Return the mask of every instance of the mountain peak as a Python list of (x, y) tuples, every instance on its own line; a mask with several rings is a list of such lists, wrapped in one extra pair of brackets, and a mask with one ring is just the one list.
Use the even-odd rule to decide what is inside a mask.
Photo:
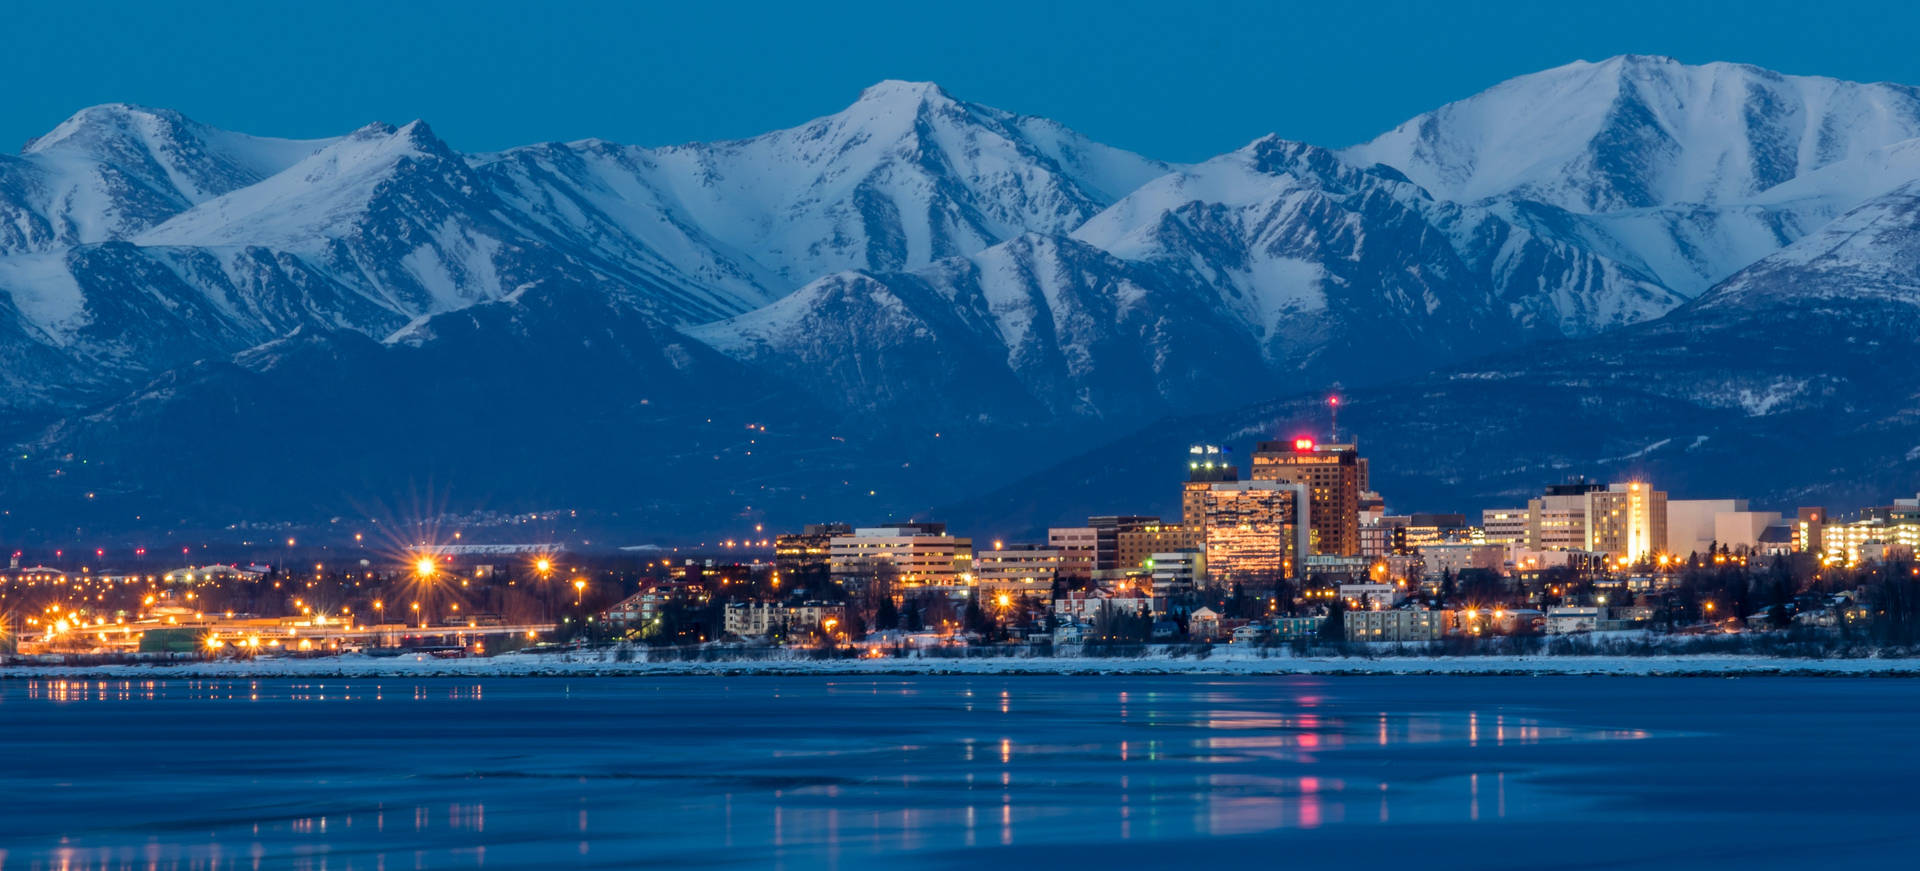
[(921, 82), (887, 79), (864, 89), (857, 103), (871, 104), (875, 103), (892, 104), (919, 105), (928, 102), (953, 102), (954, 98), (942, 87), (932, 82)]
[(1741, 202), (1794, 177), (1920, 135), (1920, 89), (1898, 85), (1853, 83), (1826, 78), (1786, 75), (1734, 62), (1690, 65), (1659, 55), (1622, 55), (1595, 62), (1582, 61), (1506, 80), (1482, 92), (1417, 117), (1369, 142), (1342, 152), (1352, 163), (1390, 165), (1438, 196), (1468, 202), (1507, 196), (1538, 201), (1576, 212), (1597, 213), (1688, 204)]
[(89, 149), (99, 142), (126, 136), (144, 138), (148, 130), (172, 130), (199, 126), (179, 113), (171, 110), (156, 109), (129, 103), (107, 103), (88, 107), (78, 111), (48, 132), (27, 142), (22, 149), (23, 154), (48, 153), (66, 145)]

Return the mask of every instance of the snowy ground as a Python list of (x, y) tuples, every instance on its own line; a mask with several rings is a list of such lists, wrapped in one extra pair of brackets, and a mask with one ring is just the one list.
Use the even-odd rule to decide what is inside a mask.
[(1836, 676), (1920, 676), (1920, 658), (1803, 659), (1722, 655), (1626, 656), (1389, 656), (1380, 658), (1305, 656), (1251, 649), (1222, 651), (1203, 659), (1162, 655), (1124, 658), (1074, 657), (930, 658), (818, 660), (791, 658), (688, 662), (617, 661), (611, 650), (557, 654), (509, 654), (489, 658), (439, 659), (422, 654), (383, 659), (365, 656), (186, 663), (163, 665), (65, 666), (0, 666), (0, 679), (88, 678), (92, 679), (215, 678), (651, 676), (694, 675), (805, 675), (1192, 674), (1196, 675), (1377, 674), (1704, 676), (1773, 675)]

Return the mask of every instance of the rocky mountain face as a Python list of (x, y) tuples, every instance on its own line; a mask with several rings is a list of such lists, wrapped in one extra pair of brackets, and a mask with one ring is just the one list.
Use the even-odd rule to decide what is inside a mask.
[[(1544, 486), (1575, 474), (1614, 480), (1640, 475), (1679, 498), (1745, 497), (1770, 508), (1876, 504), (1920, 488), (1920, 371), (1903, 363), (1920, 353), (1920, 182), (1912, 182), (1846, 213), (1819, 231), (1736, 274), (1713, 291), (1657, 319), (1589, 338), (1493, 355), (1407, 381), (1343, 394), (1340, 422), (1343, 438), (1355, 438), (1371, 461), (1372, 481), (1402, 510), (1456, 510), (1517, 504)], [(1319, 397), (1296, 397), (1221, 413), (1183, 418), (1101, 447), (989, 494), (944, 507), (956, 522), (992, 523), (1010, 534), (1045, 526), (1052, 516), (1125, 503), (1140, 511), (1176, 511), (1183, 448), (1201, 442), (1241, 445), (1274, 435), (1323, 433), (1328, 423)], [(1035, 492), (1067, 494), (1056, 504), (1033, 504)], [(1143, 482), (1156, 501), (1139, 502)]]
[(752, 523), (877, 516), (966, 501), (982, 522), (1071, 518), (1073, 499), (1136, 506), (1140, 481), (1188, 439), (1241, 440), (1307, 425), (1320, 404), (1279, 398), (1340, 383), (1388, 496), (1431, 508), (1509, 497), (1560, 477), (1639, 465), (1699, 486), (1790, 500), (1835, 476), (1796, 441), (1823, 433), (1861, 455), (1849, 473), (1910, 476), (1913, 458), (1855, 468), (1894, 451), (1916, 388), (1887, 359), (1911, 350), (1920, 91), (1626, 56), (1523, 76), (1341, 152), (1268, 137), (1203, 163), (1176, 167), (1095, 143), (1055, 123), (964, 102), (929, 84), (881, 82), (840, 113), (752, 139), (648, 149), (592, 140), (462, 155), (422, 124), (373, 124), (335, 140), (279, 141), (219, 131), (166, 112), (114, 105), (85, 110), (0, 165), (0, 438), (11, 444), (5, 490), (0, 534), (46, 538), (55, 529), (213, 528), (251, 518), (310, 523), (419, 485), (451, 488), (461, 506), (586, 509), (633, 536), (687, 537)]

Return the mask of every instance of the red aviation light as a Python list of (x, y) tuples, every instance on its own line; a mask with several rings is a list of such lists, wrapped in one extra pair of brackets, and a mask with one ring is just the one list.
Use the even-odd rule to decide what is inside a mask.
[(1315, 441), (1311, 438), (1301, 437), (1294, 439), (1293, 445), (1295, 452), (1312, 452), (1315, 448)]

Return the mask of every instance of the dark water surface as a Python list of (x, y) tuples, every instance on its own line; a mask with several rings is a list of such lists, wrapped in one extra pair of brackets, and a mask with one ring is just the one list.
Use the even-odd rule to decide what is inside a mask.
[(955, 677), (877, 678), (709, 677), (705, 678), (259, 681), (0, 681), (0, 871), (120, 869), (309, 869), (754, 867), (1122, 868), (1254, 865), (1303, 868), (1920, 867), (1920, 681), (1886, 679), (1510, 677)]

